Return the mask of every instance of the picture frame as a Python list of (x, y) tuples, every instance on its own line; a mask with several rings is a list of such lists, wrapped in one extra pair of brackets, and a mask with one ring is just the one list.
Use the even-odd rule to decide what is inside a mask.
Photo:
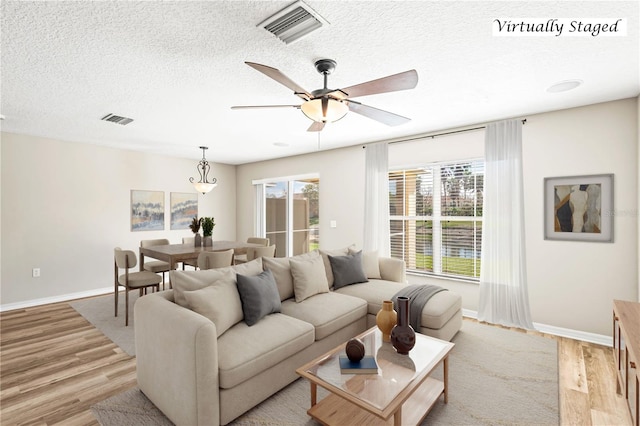
[(198, 216), (198, 193), (186, 193), (170, 192), (170, 211), (171, 215), (170, 222), (170, 229), (175, 230), (190, 229), (189, 226), (191, 223), (193, 218)]
[(163, 191), (135, 190), (131, 190), (131, 206), (130, 210), (131, 220), (131, 232), (146, 231), (165, 230), (164, 219), (165, 197)]
[(555, 240), (597, 242), (613, 242), (613, 219), (614, 215), (613, 194), (613, 174), (590, 175), (544, 178), (544, 240)]

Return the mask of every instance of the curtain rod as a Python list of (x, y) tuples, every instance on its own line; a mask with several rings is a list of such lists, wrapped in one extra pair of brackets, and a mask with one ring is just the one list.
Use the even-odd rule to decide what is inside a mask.
[[(485, 129), (486, 125), (476, 127), (450, 131), (429, 135), (416, 136), (414, 137), (388, 142), (389, 145), (399, 143), (409, 142), (417, 140), (425, 139), (429, 138), (433, 139), (436, 137), (460, 133)], [(527, 123), (527, 119), (522, 119), (521, 121), (523, 125)], [(363, 145), (363, 148), (366, 148), (366, 145)]]

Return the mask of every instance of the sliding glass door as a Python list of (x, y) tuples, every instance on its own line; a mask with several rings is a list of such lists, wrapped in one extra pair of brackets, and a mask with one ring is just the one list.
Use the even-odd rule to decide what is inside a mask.
[(272, 179), (256, 184), (263, 185), (263, 190), (256, 193), (264, 195), (264, 199), (257, 202), (262, 206), (256, 209), (258, 223), (264, 223), (264, 235), (269, 238), (272, 244), (276, 244), (276, 257), (283, 257), (306, 253), (318, 248), (319, 244), (319, 178), (314, 177), (291, 179)]

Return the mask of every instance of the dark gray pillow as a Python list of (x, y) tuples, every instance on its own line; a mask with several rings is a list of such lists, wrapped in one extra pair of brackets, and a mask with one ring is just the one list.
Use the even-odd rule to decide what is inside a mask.
[(334, 278), (334, 290), (352, 284), (368, 282), (366, 275), (364, 272), (362, 260), (362, 251), (355, 252), (357, 253), (344, 256), (328, 256), (331, 266)]
[(252, 326), (265, 316), (272, 313), (281, 312), (281, 302), (276, 283), (270, 270), (266, 270), (260, 274), (255, 276), (248, 276), (237, 274), (237, 286), (241, 301), (244, 319), (247, 325)]

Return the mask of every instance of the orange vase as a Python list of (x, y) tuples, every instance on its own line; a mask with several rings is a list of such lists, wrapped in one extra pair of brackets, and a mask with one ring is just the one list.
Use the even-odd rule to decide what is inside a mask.
[(376, 322), (377, 326), (382, 333), (383, 341), (386, 342), (390, 342), (390, 335), (391, 331), (397, 322), (397, 314), (393, 307), (393, 302), (390, 300), (386, 300), (382, 302), (382, 306), (381, 310), (377, 313), (376, 318)]

